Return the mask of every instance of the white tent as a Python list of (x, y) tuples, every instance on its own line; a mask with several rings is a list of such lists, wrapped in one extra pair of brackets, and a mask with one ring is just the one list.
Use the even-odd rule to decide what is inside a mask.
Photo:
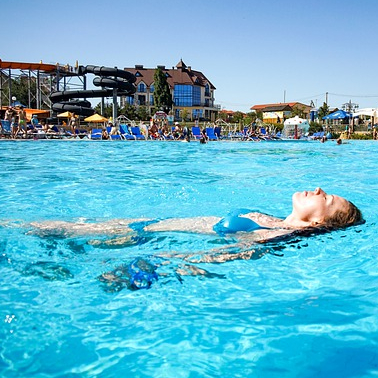
[(377, 116), (378, 110), (377, 108), (362, 108), (364, 109), (360, 109), (353, 113), (353, 117), (360, 116), (364, 115), (374, 117), (372, 116)]
[(374, 124), (374, 125), (378, 123), (378, 108), (365, 108), (357, 110), (354, 114), (353, 112), (353, 117), (368, 116), (372, 117), (371, 118), (372, 124)]
[(288, 138), (293, 138), (295, 137), (299, 139), (301, 136), (305, 136), (308, 132), (310, 126), (308, 120), (298, 117), (300, 116), (295, 116), (284, 121), (284, 124), (283, 135)]

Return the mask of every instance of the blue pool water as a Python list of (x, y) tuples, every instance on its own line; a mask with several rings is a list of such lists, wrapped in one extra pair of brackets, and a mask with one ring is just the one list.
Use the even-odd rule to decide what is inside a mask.
[[(0, 376), (5, 377), (351, 377), (376, 377), (378, 373), (378, 306), (377, 209), (378, 173), (376, 159), (378, 144), (372, 141), (355, 141), (338, 147), (335, 142), (274, 142), (258, 143), (216, 142), (205, 145), (177, 142), (5, 141), (0, 143), (0, 246), (0, 319)], [(175, 276), (174, 271), (182, 265), (181, 254), (206, 251), (225, 245), (220, 237), (174, 233), (155, 234), (140, 244), (115, 246), (93, 245), (90, 236), (64, 238), (31, 234), (23, 225), (33, 221), (59, 220), (76, 221), (85, 218), (95, 222), (118, 218), (156, 218), (202, 216), (223, 216), (235, 208), (246, 207), (284, 218), (290, 212), (292, 192), (313, 189), (317, 186), (348, 198), (362, 210), (367, 223), (349, 229), (276, 244), (278, 254), (263, 254), (252, 260), (238, 260), (221, 264), (200, 264), (196, 266), (214, 274), (214, 278), (199, 276)], [(108, 292), (99, 281), (98, 276), (138, 257), (149, 258), (170, 253), (171, 270), (148, 290)]]

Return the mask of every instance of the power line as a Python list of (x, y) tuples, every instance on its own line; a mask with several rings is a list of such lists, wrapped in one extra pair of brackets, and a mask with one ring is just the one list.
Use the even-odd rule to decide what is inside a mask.
[(330, 95), (344, 97), (351, 97), (356, 98), (354, 97), (361, 98), (374, 98), (378, 97), (378, 95), (360, 95), (344, 94), (338, 94), (329, 92)]
[(297, 101), (301, 101), (304, 100), (317, 98), (322, 97), (326, 95), (326, 93), (323, 93), (319, 94), (311, 96), (303, 97), (297, 100)]

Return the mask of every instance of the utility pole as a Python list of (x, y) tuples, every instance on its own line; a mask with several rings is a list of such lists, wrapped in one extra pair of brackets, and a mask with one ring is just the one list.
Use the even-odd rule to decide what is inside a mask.
[(326, 96), (325, 101), (326, 105), (328, 105), (328, 92), (326, 92)]

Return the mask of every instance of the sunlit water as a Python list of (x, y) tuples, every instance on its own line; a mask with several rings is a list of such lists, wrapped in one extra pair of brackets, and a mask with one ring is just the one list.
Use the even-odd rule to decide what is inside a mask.
[[(1, 228), (0, 285), (0, 377), (330, 377), (376, 377), (378, 373), (378, 320), (377, 195), (378, 191), (377, 143), (366, 141), (337, 146), (335, 142), (266, 142), (261, 143), (215, 142), (209, 144), (169, 142), (28, 141), (30, 142), (0, 142), (0, 219), (13, 221)], [(91, 236), (66, 238), (31, 235), (23, 225), (31, 221), (54, 220), (76, 221), (85, 217), (94, 222), (118, 218), (160, 218), (214, 215), (223, 216), (233, 209), (245, 207), (281, 217), (289, 214), (293, 192), (317, 187), (349, 198), (363, 211), (366, 224), (348, 229), (277, 244), (277, 254), (262, 254), (254, 260), (238, 260), (221, 264), (197, 264), (215, 277), (174, 275), (183, 262), (177, 254), (205, 251), (225, 245), (221, 237), (168, 233), (151, 235), (143, 243), (110, 248), (91, 244)], [(107, 292), (96, 277), (139, 256), (149, 259), (167, 253), (172, 254), (169, 275), (161, 277), (147, 290)]]

